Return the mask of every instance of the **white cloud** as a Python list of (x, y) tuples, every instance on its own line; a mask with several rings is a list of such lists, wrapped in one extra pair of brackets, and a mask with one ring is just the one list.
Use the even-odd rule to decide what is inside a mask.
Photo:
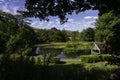
[(60, 20), (57, 19), (54, 21), (58, 22)]
[(99, 17), (97, 16), (85, 16), (84, 19), (97, 19)]
[(93, 17), (91, 16), (85, 16), (84, 19), (91, 19)]
[[(17, 14), (17, 10), (19, 9), (20, 10), (21, 9), (22, 11), (22, 6), (23, 8), (22, 3), (18, 2), (21, 0), (0, 0), (0, 10), (4, 11), (5, 12), (13, 14)], [(19, 5), (20, 4), (22, 5)]]
[[(63, 29), (75, 31), (83, 31), (81, 30), (85, 29), (89, 27), (92, 27), (93, 29), (94, 25), (92, 25), (95, 21), (96, 20), (91, 20), (87, 21), (89, 20), (83, 20), (85, 19), (78, 21), (76, 21), (72, 19), (69, 19), (68, 22), (67, 22), (62, 25), (60, 25), (58, 20), (56, 20), (48, 22), (40, 21), (42, 22), (38, 21), (40, 20), (34, 21), (33, 22), (31, 25), (31, 26), (44, 29), (46, 28), (47, 29), (51, 29), (49, 28), (56, 27), (58, 29), (63, 30)], [(69, 22), (69, 20), (70, 20), (70, 21)]]
[(98, 16), (94, 16), (93, 19), (98, 19)]
[(16, 7), (13, 7), (13, 14), (17, 14), (17, 10), (20, 8), (18, 6), (14, 6)]
[(10, 8), (9, 10), (8, 4), (4, 4), (6, 5), (2, 6), (2, 11), (10, 13)]
[(17, 10), (20, 8), (17, 6), (13, 6), (8, 3), (4, 3), (6, 4), (2, 5), (0, 9), (4, 12), (10, 13), (13, 14), (17, 14)]
[(4, 2), (4, 0), (0, 0), (0, 2)]
[(73, 19), (68, 19), (68, 22), (73, 22), (75, 20)]

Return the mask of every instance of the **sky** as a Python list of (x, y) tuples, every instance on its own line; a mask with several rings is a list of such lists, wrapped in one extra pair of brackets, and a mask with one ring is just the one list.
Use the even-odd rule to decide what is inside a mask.
[[(69, 21), (61, 25), (59, 19), (60, 18), (54, 17), (50, 17), (50, 21), (49, 22), (45, 21), (41, 21), (37, 18), (29, 18), (32, 20), (30, 26), (37, 28), (44, 29), (49, 29), (53, 27), (57, 27), (56, 28), (61, 30), (65, 29), (63, 30), (79, 31), (81, 32), (82, 30), (87, 28), (90, 27), (94, 28), (95, 27), (94, 24), (95, 21), (98, 17), (98, 11), (88, 10), (89, 11), (82, 12), (77, 15), (73, 13), (73, 15), (69, 15), (65, 16), (70, 19), (67, 20)], [(11, 13), (11, 14), (15, 15), (17, 14), (17, 10), (25, 10), (24, 3), (25, 5), (25, 0), (0, 0), (0, 10), (4, 11), (5, 12)]]

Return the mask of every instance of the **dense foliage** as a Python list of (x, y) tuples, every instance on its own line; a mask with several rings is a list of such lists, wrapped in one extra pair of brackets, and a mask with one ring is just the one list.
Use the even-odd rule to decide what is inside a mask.
[(84, 29), (80, 34), (80, 40), (82, 41), (86, 41), (91, 42), (89, 41), (94, 41), (94, 29), (92, 28), (86, 28), (88, 29)]
[(107, 61), (108, 57), (110, 57), (110, 55), (106, 54), (102, 55), (86, 55), (88, 56), (84, 55), (80, 56), (81, 61), (87, 63), (94, 63), (98, 62)]
[(64, 48), (64, 52), (67, 56), (74, 57), (82, 55), (86, 55), (91, 53), (91, 47), (93, 44), (93, 42), (77, 42), (75, 41), (73, 45), (73, 42), (69, 41), (70, 42), (67, 42)]
[(38, 41), (39, 43), (43, 43), (56, 42), (65, 42), (69, 40), (69, 37), (66, 31), (64, 30), (59, 30), (54, 27), (50, 29), (35, 29), (35, 31), (37, 35)]
[(39, 20), (50, 20), (48, 19), (50, 15), (51, 16), (58, 16), (60, 19), (61, 23), (63, 23), (67, 21), (67, 18), (65, 17), (67, 14), (71, 15), (74, 11), (77, 15), (79, 12), (83, 12), (83, 11), (92, 9), (93, 10), (99, 10), (99, 15), (101, 15), (110, 11), (113, 10), (116, 12), (114, 13), (120, 14), (120, 5), (115, 5), (120, 3), (120, 1), (118, 0), (113, 1), (115, 0), (26, 0), (25, 7), (26, 7), (26, 11), (22, 11), (25, 13), (22, 13), (26, 16), (31, 17), (37, 17), (41, 19)]
[(87, 80), (85, 79), (90, 80), (107, 80), (109, 75), (111, 71), (110, 69), (103, 69), (95, 67), (91, 67), (88, 69), (84, 68), (84, 66), (80, 64), (76, 65), (75, 64), (71, 65), (57, 65), (45, 66), (41, 65), (40, 60), (36, 61), (38, 62), (35, 61), (36, 59), (32, 57), (33, 58), (27, 57), (17, 57), (19, 58), (13, 57), (12, 58), (9, 56), (3, 56), (2, 58), (1, 56), (0, 63), (0, 79), (3, 80), (67, 80), (65, 79), (70, 80)]
[[(96, 31), (95, 37), (97, 41), (99, 41), (103, 42), (107, 45), (109, 53), (115, 54), (115, 59), (112, 60), (113, 62), (114, 63), (120, 65), (119, 60), (120, 62), (120, 58), (118, 57), (120, 54), (120, 47), (119, 49), (120, 43), (120, 34), (119, 36), (120, 30), (120, 17), (116, 15), (112, 12), (108, 12), (110, 13), (107, 13), (101, 16), (96, 22), (96, 26), (95, 33)], [(115, 60), (115, 63), (114, 61)]]
[(36, 44), (36, 35), (34, 31), (31, 27), (26, 24), (19, 23), (21, 22), (15, 17), (17, 16), (11, 15), (11, 14), (0, 11), (0, 16), (3, 18), (0, 18), (0, 45), (1, 45), (0, 49), (0, 53), (8, 53), (6, 54), (11, 53), (21, 53), (25, 51), (29, 48), (35, 44)]

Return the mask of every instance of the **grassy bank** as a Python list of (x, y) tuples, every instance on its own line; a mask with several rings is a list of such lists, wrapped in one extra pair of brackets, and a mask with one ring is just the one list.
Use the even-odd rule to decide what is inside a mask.
[[(55, 53), (59, 54), (63, 51), (66, 55), (71, 56), (80, 55), (89, 54), (91, 53), (90, 50), (93, 43), (94, 42), (75, 42), (75, 44), (72, 44), (74, 43), (70, 41), (68, 42), (56, 42), (45, 44), (41, 44), (35, 45), (41, 48), (41, 51), (43, 48), (43, 50), (48, 52), (49, 53), (50, 52), (54, 54), (54, 53), (57, 54)], [(74, 55), (73, 54), (73, 53), (77, 53)]]
[[(98, 65), (98, 64), (102, 65), (100, 64), (104, 65), (104, 63), (87, 64), (86, 63), (74, 64), (73, 63), (65, 65), (61, 64), (45, 66), (40, 64), (42, 63), (38, 62), (37, 63), (36, 65), (35, 59), (29, 59), (29, 57), (23, 57), (19, 58), (11, 59), (8, 57), (3, 57), (0, 61), (0, 79), (3, 80), (107, 80), (107, 78), (108, 78), (110, 74), (115, 68), (108, 68), (106, 67), (102, 68), (99, 66)], [(76, 63), (75, 61), (74, 63)], [(93, 66), (94, 65), (96, 66)]]

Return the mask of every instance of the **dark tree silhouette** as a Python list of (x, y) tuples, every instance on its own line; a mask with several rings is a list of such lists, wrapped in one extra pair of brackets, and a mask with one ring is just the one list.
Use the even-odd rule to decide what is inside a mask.
[(120, 4), (120, 0), (26, 0), (25, 6), (26, 10), (27, 11), (20, 11), (24, 16), (29, 17), (37, 17), (41, 20), (47, 20), (47, 21), (49, 20), (49, 16), (58, 16), (56, 17), (60, 18), (60, 20), (61, 24), (67, 21), (69, 19), (65, 17), (67, 16), (65, 15), (72, 15), (72, 14), (74, 11), (77, 15), (80, 11), (81, 12), (92, 9), (93, 10), (97, 10), (99, 11), (99, 15), (101, 15), (108, 12), (112, 10), (116, 12), (115, 13), (119, 14), (120, 12), (120, 5), (116, 5), (119, 4)]

